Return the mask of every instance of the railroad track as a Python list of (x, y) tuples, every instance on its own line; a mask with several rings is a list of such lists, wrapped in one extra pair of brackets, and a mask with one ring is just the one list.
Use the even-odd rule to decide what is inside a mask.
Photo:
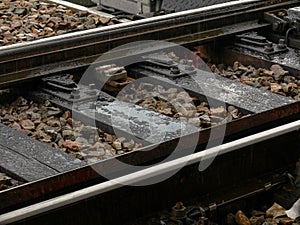
[[(288, 183), (287, 177), (277, 175), (288, 171), (290, 166), (287, 162), (281, 164), (281, 170), (275, 174), (267, 173), (262, 176), (268, 166), (269, 173), (273, 168), (279, 168), (280, 157), (290, 158), (300, 156), (295, 151), (283, 152), (278, 149), (275, 157), (270, 157), (261, 164), (261, 157), (266, 154), (274, 154), (274, 146), (283, 144), (290, 149), (298, 148), (297, 142), (288, 142), (291, 138), (295, 140), (299, 139), (299, 121), (285, 125), (212, 148), (205, 151), (186, 156), (178, 159), (127, 175), (80, 190), (5, 214), (0, 219), (0, 224), (22, 224), (53, 223), (62, 224), (70, 222), (74, 224), (111, 224), (120, 223), (133, 224), (128, 221), (145, 216), (150, 213), (154, 213), (170, 206), (173, 202), (182, 199), (186, 201), (200, 199), (208, 193), (212, 194), (208, 200), (214, 201), (215, 191), (219, 188), (233, 188), (233, 183), (249, 181), (248, 186), (242, 186), (243, 182), (237, 185), (240, 196), (236, 196), (235, 192), (226, 194), (221, 192), (223, 202), (215, 202), (213, 211), (217, 210), (217, 206), (226, 205), (225, 199), (230, 200), (245, 195), (244, 198), (253, 195), (269, 191), (278, 185)], [(136, 187), (130, 185), (138, 185), (169, 173), (184, 166), (176, 176), (169, 180), (153, 185)], [(199, 173), (198, 168), (200, 162), (214, 156), (218, 155), (211, 169)], [(252, 170), (250, 176), (246, 172), (250, 172), (248, 167), (252, 165), (258, 170)], [(240, 160), (245, 160), (246, 165), (239, 165)], [(247, 169), (238, 172), (237, 167)], [(208, 190), (214, 187), (213, 194)], [(255, 155), (252, 159), (249, 155)], [(233, 170), (236, 176), (232, 176)], [(223, 182), (218, 182), (219, 178)]]
[[(187, 201), (197, 196), (203, 204), (226, 205), (217, 200), (215, 191), (236, 188), (234, 192), (219, 200), (230, 203), (248, 196), (286, 185), (300, 156), (298, 142), (299, 136), (300, 88), (300, 71), (296, 32), (285, 35), (289, 23), (281, 18), (293, 18), (294, 11), (286, 9), (299, 5), (299, 1), (285, 1), (277, 3), (250, 0), (229, 2), (218, 5), (88, 30), (16, 45), (6, 46), (0, 54), (1, 71), (0, 82), (1, 89), (0, 128), (0, 151), (2, 156), (0, 164), (0, 188), (9, 188), (0, 192), (0, 224), (73, 223), (98, 224), (135, 223), (136, 216), (131, 209), (143, 217), (167, 208), (176, 201)], [(123, 181), (127, 184), (158, 179), (179, 167), (175, 165), (184, 167), (175, 176), (158, 184), (142, 187), (124, 187), (113, 181)], [(97, 202), (109, 205), (109, 198), (118, 203), (123, 196), (136, 204), (137, 208), (122, 202), (120, 207), (127, 209), (116, 211), (112, 208), (103, 209)], [(93, 219), (83, 220), (77, 212), (84, 202), (94, 209)], [(175, 42), (152, 41), (134, 42), (139, 45), (126, 45), (103, 54), (108, 49), (133, 41), (150, 38)], [(151, 193), (152, 200), (147, 198), (148, 207), (139, 201)], [(64, 220), (57, 215), (64, 212), (68, 219)], [(161, 204), (161, 196), (169, 193)], [(182, 192), (172, 187), (180, 185)], [(293, 196), (297, 196), (297, 191), (292, 191)], [(101, 216), (96, 214), (101, 207)], [(230, 15), (225, 15), (226, 10), (230, 11)], [(199, 161), (201, 171), (197, 170)], [(279, 41), (285, 37), (286, 42)]]
[[(239, 32), (261, 27), (267, 26), (267, 24), (258, 24), (257, 21), (263, 17), (263, 12), (278, 8), (295, 6), (299, 1), (289, 1), (277, 4), (268, 5), (268, 1), (236, 1), (213, 6), (209, 6), (199, 9), (146, 19), (119, 24), (112, 26), (104, 27), (62, 35), (22, 44), (3, 47), (0, 55), (1, 69), (1, 78), (0, 82), (2, 87), (20, 81), (45, 75), (46, 71), (59, 72), (67, 68), (78, 66), (87, 66), (102, 54), (120, 45), (140, 40), (168, 40), (180, 44), (188, 44), (231, 34), (235, 32)], [(237, 22), (249, 22), (240, 26), (230, 26)], [(230, 18), (226, 13), (229, 7), (233, 7)], [(247, 17), (242, 16), (247, 9)], [(242, 9), (238, 6), (242, 4)]]

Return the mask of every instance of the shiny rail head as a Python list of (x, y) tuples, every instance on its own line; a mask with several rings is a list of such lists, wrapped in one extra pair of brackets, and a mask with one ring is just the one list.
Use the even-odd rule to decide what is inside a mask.
[[(184, 163), (188, 163), (185, 165), (190, 165), (206, 159), (212, 155), (217, 151), (219, 155), (234, 151), (242, 148), (248, 146), (295, 131), (299, 131), (300, 127), (300, 120), (268, 130), (231, 142), (197, 153), (162, 164), (143, 170), (130, 174), (99, 184), (77, 191), (42, 202), (23, 208), (1, 215), (0, 216), (0, 225), (3, 225), (19, 221), (39, 214), (45, 212), (59, 208), (97, 195), (117, 189), (123, 186), (123, 184), (131, 184), (155, 177), (173, 170)], [(299, 201), (297, 201), (294, 207), (298, 210)], [(290, 210), (294, 211), (294, 208)]]
[(197, 15), (201, 15), (202, 13), (206, 13), (211, 11), (223, 9), (228, 7), (232, 7), (259, 2), (264, 2), (261, 0), (239, 0), (235, 1), (232, 1), (214, 5), (203, 7), (197, 9), (193, 9), (180, 12), (173, 13), (165, 15), (148, 18), (140, 20), (127, 22), (103, 27), (69, 33), (67, 33), (51, 37), (44, 38), (28, 42), (24, 42), (6, 46), (1, 46), (0, 49), (4, 51), (1, 52), (20, 49), (41, 44), (48, 44), (52, 42), (59, 41), (66, 41), (71, 38), (82, 36), (97, 34), (100, 32), (105, 32), (114, 31), (119, 29), (123, 29), (130, 28), (141, 25), (147, 25), (156, 22), (163, 22), (167, 20), (176, 19), (180, 18), (180, 17), (184, 18), (188, 16)]

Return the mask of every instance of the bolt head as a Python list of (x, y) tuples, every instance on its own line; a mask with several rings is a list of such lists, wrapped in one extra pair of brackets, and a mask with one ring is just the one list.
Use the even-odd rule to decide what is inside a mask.
[(92, 89), (96, 89), (96, 85), (94, 83), (90, 83), (92, 84), (89, 84), (89, 88)]

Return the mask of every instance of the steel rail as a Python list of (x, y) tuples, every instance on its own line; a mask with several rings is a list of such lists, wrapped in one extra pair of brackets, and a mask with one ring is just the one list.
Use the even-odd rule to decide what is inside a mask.
[(27, 46), (35, 46), (38, 44), (44, 43), (48, 44), (49, 42), (58, 40), (60, 41), (76, 36), (82, 36), (96, 34), (100, 32), (108, 32), (114, 30), (131, 27), (133, 27), (145, 24), (149, 24), (157, 22), (161, 22), (165, 20), (176, 19), (183, 17), (194, 15), (205, 12), (209, 12), (209, 11), (222, 9), (228, 7), (236, 6), (251, 3), (262, 2), (266, 0), (238, 0), (224, 3), (217, 4), (196, 9), (188, 10), (180, 12), (159, 16), (144, 19), (140, 20), (117, 24), (109, 26), (101, 27), (88, 30), (80, 31), (72, 33), (63, 34), (56, 36), (46, 38), (29, 42), (19, 43), (12, 45), (0, 47), (3, 51), (11, 49), (15, 50), (22, 47)]
[(117, 189), (123, 186), (122, 184), (133, 185), (151, 178), (162, 175), (182, 167), (200, 162), (216, 155), (222, 155), (233, 151), (277, 137), (300, 129), (300, 120), (299, 120), (268, 130), (243, 138), (218, 146), (206, 150), (201, 152), (190, 155), (165, 163), (158, 165), (133, 173), (105, 182), (71, 193), (67, 194), (42, 202), (4, 214), (0, 216), (0, 225), (12, 223), (52, 210), (92, 197)]
[[(256, 21), (262, 17), (263, 12), (280, 8), (284, 8), (294, 6), (299, 4), (299, 0), (292, 0), (267, 6), (266, 1), (258, 1), (254, 0), (244, 1), (241, 0), (202, 8), (195, 10), (189, 10), (190, 14), (183, 12), (115, 25), (62, 35), (55, 37), (47, 38), (28, 43), (3, 47), (0, 52), (0, 87), (7, 87), (17, 83), (40, 77), (50, 73), (55, 73), (62, 72), (75, 65), (80, 66), (87, 66), (104, 53), (118, 46), (128, 43), (144, 40), (170, 40), (176, 43), (187, 44), (203, 42), (203, 38), (208, 41), (207, 34), (211, 39), (229, 35), (225, 27), (235, 26), (236, 29), (236, 24), (255, 20), (257, 25), (254, 24), (248, 27), (241, 24), (242, 28), (234, 32), (241, 32), (263, 27)], [(225, 14), (226, 5), (235, 4), (240, 7), (234, 7), (230, 14)], [(221, 14), (215, 13), (221, 11), (217, 9), (224, 10)], [(221, 32), (209, 32), (217, 29)]]

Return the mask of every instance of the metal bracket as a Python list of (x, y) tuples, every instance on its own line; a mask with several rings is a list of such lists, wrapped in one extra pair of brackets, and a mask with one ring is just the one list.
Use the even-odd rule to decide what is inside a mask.
[(50, 89), (68, 93), (72, 92), (73, 89), (77, 87), (77, 85), (74, 81), (69, 78), (71, 76), (69, 75), (63, 75), (61, 76), (55, 76), (43, 78), (42, 80), (44, 87)]
[(70, 80), (70, 75), (67, 75), (63, 76), (56, 76), (45, 78), (43, 80), (43, 84), (41, 88), (41, 90), (45, 92), (63, 100), (74, 103), (79, 102), (85, 101), (93, 99), (97, 99), (98, 94), (99, 95), (100, 91), (97, 89), (95, 84), (89, 84), (88, 86), (84, 85), (77, 85), (71, 78)]
[(183, 60), (179, 62), (175, 61), (168, 57), (168, 55), (164, 54), (155, 54), (143, 57), (145, 60), (145, 62), (139, 64), (139, 67), (152, 72), (165, 76), (169, 78), (174, 78), (191, 75), (196, 74), (197, 72), (193, 64), (193, 61), (189, 60)]
[(273, 31), (278, 32), (284, 32), (288, 26), (288, 22), (280, 18), (274, 14), (272, 13), (267, 12), (265, 13), (264, 14), (264, 20), (272, 24), (272, 27)]
[(161, 11), (162, 3), (163, 0), (125, 0), (119, 1), (121, 0), (92, 0), (98, 4), (98, 8), (110, 8), (122, 11), (128, 13), (132, 14), (145, 15), (149, 14), (149, 15), (153, 14), (158, 13)]
[(278, 44), (276, 44), (267, 40), (266, 37), (258, 35), (256, 32), (248, 32), (250, 33), (245, 33), (240, 35), (236, 35), (236, 40), (234, 44), (234, 46), (246, 49), (268, 56), (276, 54), (284, 53), (288, 51), (290, 51), (289, 50), (285, 44), (285, 40), (284, 39), (280, 39)]
[(276, 12), (268, 12), (264, 13), (264, 20), (272, 24), (272, 30), (276, 33), (278, 33), (276, 35), (280, 34), (281, 36), (285, 38), (285, 43), (286, 45), (291, 47), (300, 49), (300, 40), (299, 42), (300, 36), (300, 7), (296, 7), (286, 10), (288, 11), (283, 13), (286, 14), (280, 17), (278, 17)]

